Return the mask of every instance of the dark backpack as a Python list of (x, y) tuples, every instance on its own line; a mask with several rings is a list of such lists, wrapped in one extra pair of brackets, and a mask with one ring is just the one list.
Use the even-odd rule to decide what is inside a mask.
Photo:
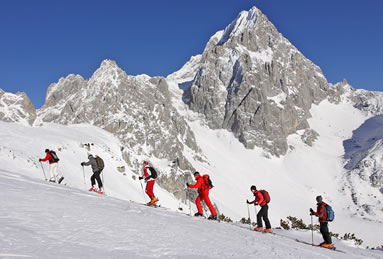
[(265, 190), (260, 190), (260, 192), (261, 192), (263, 196), (266, 201), (266, 204), (268, 204), (271, 200), (269, 193)]
[(330, 222), (334, 220), (335, 215), (333, 210), (331, 206), (327, 204), (326, 204), (325, 208), (327, 213), (327, 216), (326, 221), (329, 221)]
[(55, 152), (56, 151), (49, 151), (49, 155), (50, 153), (52, 160), (51, 158), (50, 162), (58, 162), (60, 160)]
[(104, 168), (104, 163), (103, 159), (98, 156), (97, 155), (95, 159), (96, 159), (97, 166), (99, 170), (103, 170)]
[(202, 176), (204, 181), (205, 188), (209, 190), (210, 189), (214, 187), (210, 178), (208, 174), (206, 174)]
[(158, 175), (156, 171), (153, 167), (149, 167), (149, 169), (151, 173), (150, 177), (153, 179), (156, 179)]

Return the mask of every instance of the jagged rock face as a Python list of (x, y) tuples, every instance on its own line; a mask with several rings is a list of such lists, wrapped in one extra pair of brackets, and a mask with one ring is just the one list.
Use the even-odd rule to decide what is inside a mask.
[(39, 118), (45, 122), (54, 122), (63, 124), (88, 123), (104, 128), (118, 137), (124, 143), (123, 156), (129, 165), (135, 168), (141, 168), (140, 160), (153, 156), (160, 159), (164, 158), (171, 161), (178, 157), (180, 169), (192, 169), (191, 165), (183, 155), (183, 151), (187, 148), (198, 154), (199, 149), (195, 141), (194, 135), (184, 120), (172, 106), (166, 80), (159, 77), (152, 78), (146, 75), (136, 76), (128, 76), (124, 71), (120, 69), (114, 61), (106, 60), (88, 81), (77, 75), (70, 75), (66, 78), (60, 79), (58, 83), (50, 86), (47, 93), (46, 102), (39, 112)]
[(0, 89), (0, 120), (8, 122), (15, 122), (24, 123), (29, 125), (33, 124), (37, 116), (36, 111), (33, 105), (30, 100), (24, 92), (19, 92), (15, 94), (7, 93)]
[(318, 103), (327, 97), (332, 101), (339, 101), (339, 94), (326, 80), (319, 68), (301, 54), (291, 43), (280, 34), (269, 20), (257, 8), (253, 8), (248, 12), (241, 12), (237, 19), (223, 31), (216, 33), (209, 41), (203, 54), (199, 70), (196, 75), (190, 90), (191, 97), (189, 105), (191, 109), (203, 114), (206, 118), (210, 127), (214, 129), (224, 128), (229, 130), (248, 148), (261, 147), (276, 156), (285, 154), (288, 148), (286, 140), (287, 136), (301, 129), (305, 129), (309, 127), (307, 120), (311, 116), (309, 111), (313, 103)]

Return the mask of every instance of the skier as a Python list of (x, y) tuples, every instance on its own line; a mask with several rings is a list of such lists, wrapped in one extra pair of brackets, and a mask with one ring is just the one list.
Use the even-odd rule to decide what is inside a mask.
[(215, 210), (209, 198), (209, 191), (212, 187), (213, 186), (208, 186), (205, 182), (203, 177), (198, 173), (200, 172), (195, 172), (194, 175), (197, 184), (191, 185), (188, 182), (186, 187), (191, 188), (197, 188), (199, 194), (195, 202), (197, 207), (198, 212), (194, 214), (196, 215), (194, 216), (203, 216), (203, 210), (201, 204), (201, 200), (205, 201), (205, 202), (209, 209), (212, 215), (207, 218), (210, 220), (217, 220), (217, 215)]
[(49, 161), (50, 167), (49, 171), (50, 177), (50, 182), (56, 182), (56, 179), (58, 179), (58, 183), (60, 184), (64, 179), (64, 177), (63, 176), (59, 177), (59, 175), (57, 172), (57, 168), (59, 159), (54, 151), (47, 149), (45, 149), (46, 156), (42, 160), (40, 157), (39, 161), (42, 162)]
[[(97, 161), (97, 159), (101, 159), (102, 158), (93, 157), (93, 155), (89, 154), (88, 157), (89, 161), (87, 162), (83, 162), (82, 161), (81, 166), (87, 166), (91, 165), (93, 173), (93, 174), (90, 179), (92, 185), (89, 191), (94, 191), (100, 194), (102, 194), (104, 193), (103, 188), (103, 184), (101, 180), (100, 175), (101, 174), (104, 167), (103, 165), (99, 165), (99, 164)], [(99, 189), (97, 190), (95, 187), (96, 179), (98, 184)]]
[[(252, 185), (250, 189), (253, 194), (254, 194), (255, 198), (255, 200), (250, 202), (247, 200), (247, 204), (252, 204), (259, 205), (261, 208), (259, 212), (257, 214), (257, 227), (253, 230), (260, 232), (271, 233), (272, 231), (270, 222), (268, 218), (268, 208), (269, 208), (266, 200), (264, 196), (261, 191), (257, 191), (256, 186)], [(262, 217), (264, 221), (267, 229), (263, 229), (262, 219)]]
[(320, 226), (320, 231), (324, 240), (324, 242), (320, 243), (320, 247), (321, 246), (328, 248), (333, 248), (332, 242), (328, 227), (327, 214), (326, 208), (325, 207), (327, 204), (323, 202), (322, 196), (318, 196), (316, 197), (317, 205), (317, 209), (316, 213), (311, 207), (310, 210), (310, 215), (314, 215), (318, 217), (319, 218)]
[(150, 200), (150, 201), (146, 204), (151, 206), (151, 205), (155, 206), (158, 200), (155, 196), (153, 190), (155, 182), (155, 178), (153, 177), (152, 176), (152, 171), (151, 173), (149, 162), (145, 161), (143, 163), (143, 176), (140, 176), (139, 179), (140, 180), (144, 179), (146, 183), (146, 187), (145, 191), (148, 196), (149, 196)]

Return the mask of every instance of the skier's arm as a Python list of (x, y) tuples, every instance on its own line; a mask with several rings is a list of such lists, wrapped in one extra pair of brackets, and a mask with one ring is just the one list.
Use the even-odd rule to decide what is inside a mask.
[(41, 161), (43, 162), (51, 160), (51, 156), (49, 152), (47, 153), (45, 158), (40, 160)]
[(87, 161), (89, 162), (83, 162), (82, 164), (83, 166), (87, 166), (91, 165), (91, 160)]
[(201, 185), (203, 180), (202, 178), (199, 178), (196, 183), (196, 184), (193, 185), (189, 185), (189, 188), (198, 188), (196, 189), (200, 188)]

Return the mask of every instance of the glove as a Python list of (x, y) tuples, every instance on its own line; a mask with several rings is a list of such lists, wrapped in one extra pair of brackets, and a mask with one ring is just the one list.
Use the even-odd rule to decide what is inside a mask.
[(310, 209), (310, 215), (313, 215), (314, 213), (314, 211), (311, 207)]
[(186, 186), (189, 187), (191, 185), (188, 183), (186, 183)]
[(148, 181), (150, 178), (150, 176), (149, 176), (145, 178), (145, 181)]
[(142, 180), (144, 178), (141, 176), (137, 179)]
[(247, 200), (246, 199), (247, 204), (249, 204), (251, 203)]
[(42, 159), (40, 157), (39, 161), (40, 163)]
[(81, 166), (84, 166), (84, 162), (83, 163), (82, 161)]

